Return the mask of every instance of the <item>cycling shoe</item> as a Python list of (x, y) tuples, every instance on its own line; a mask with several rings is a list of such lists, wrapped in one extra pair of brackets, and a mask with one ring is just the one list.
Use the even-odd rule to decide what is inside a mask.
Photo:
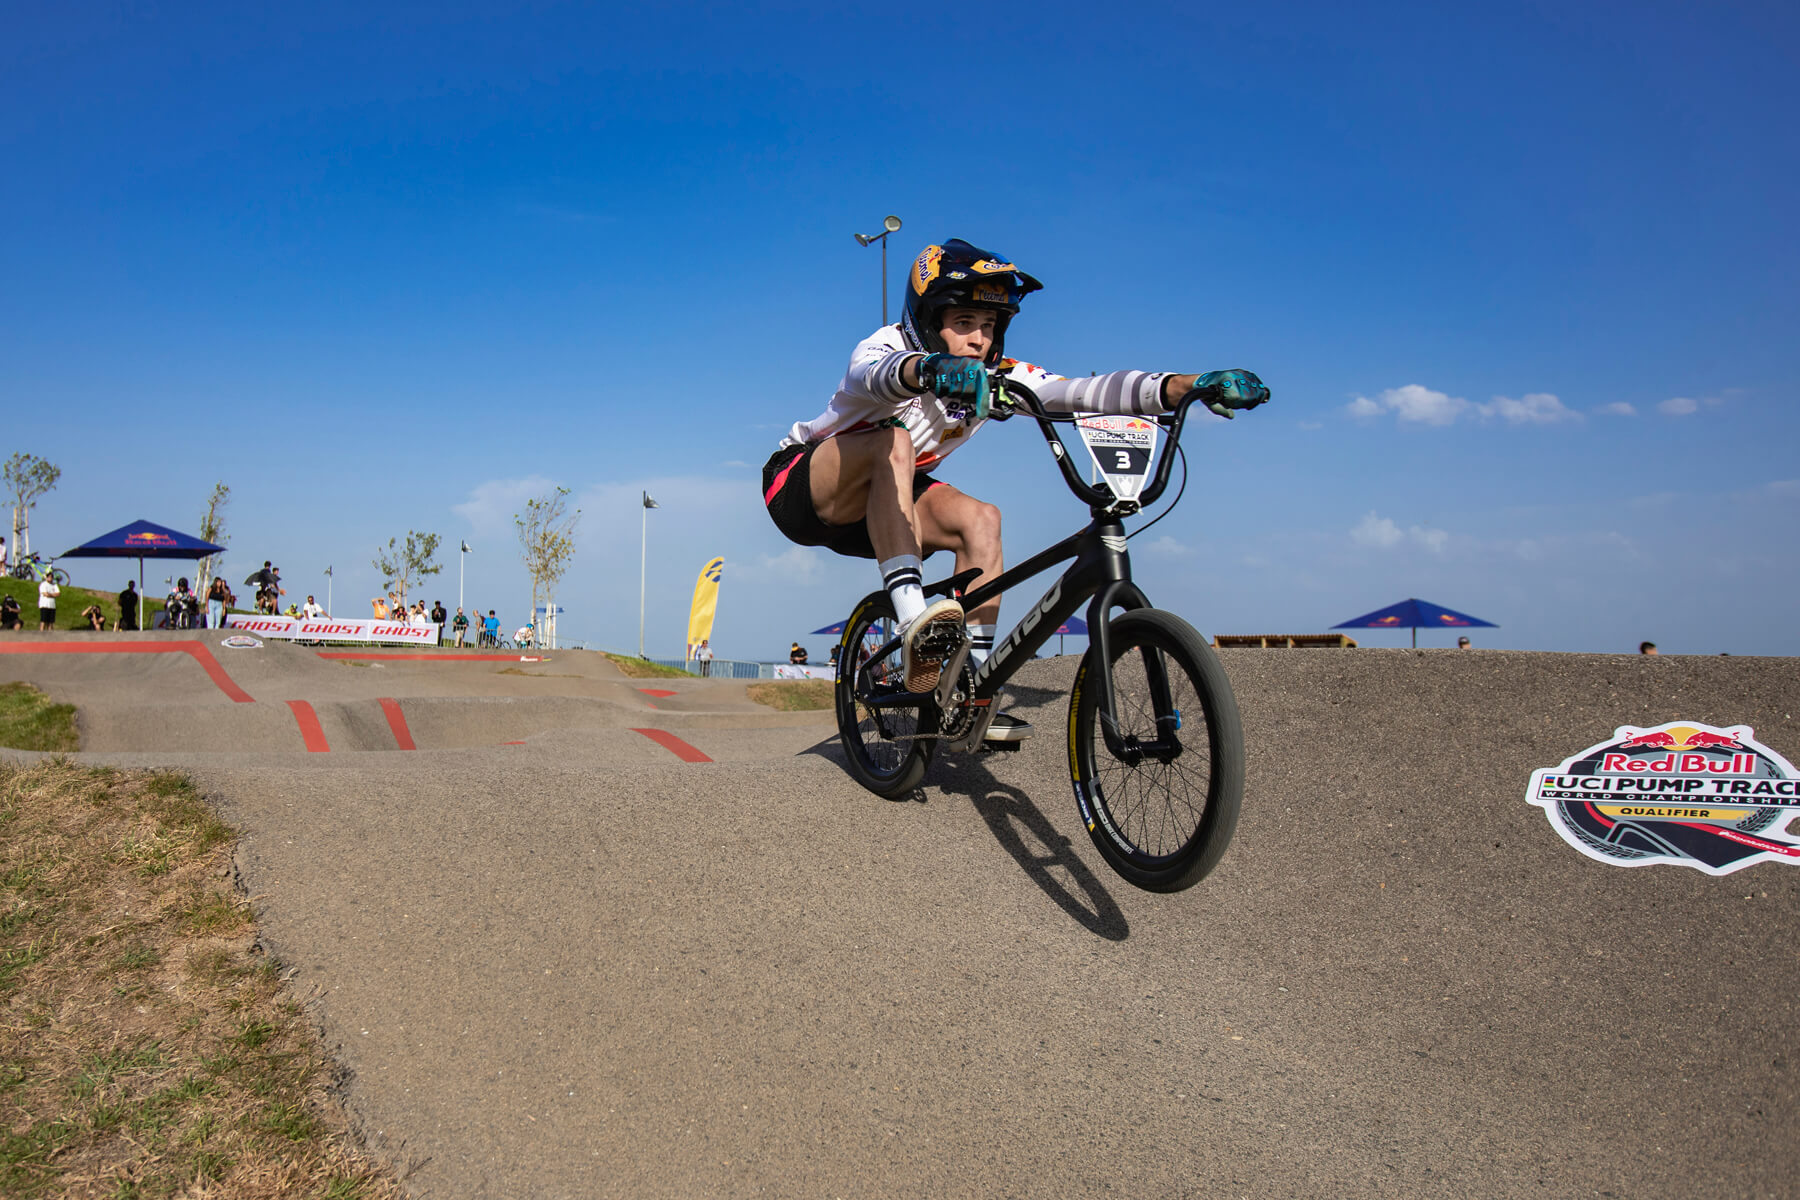
[(908, 626), (904, 636), (903, 651), (904, 685), (909, 692), (923, 693), (937, 688), (945, 659), (955, 652), (961, 642), (964, 613), (959, 601), (946, 598), (932, 604)]

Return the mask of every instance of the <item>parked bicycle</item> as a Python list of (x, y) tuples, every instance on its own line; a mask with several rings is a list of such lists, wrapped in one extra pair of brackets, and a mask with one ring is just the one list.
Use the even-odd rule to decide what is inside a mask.
[(47, 578), (59, 586), (69, 586), (70, 578), (66, 570), (54, 566), (54, 558), (44, 558), (34, 551), (23, 556), (13, 564), (9, 572), (12, 578), (24, 580), (41, 581)]
[[(1227, 677), (1207, 642), (1182, 617), (1153, 607), (1132, 581), (1126, 542), (1156, 520), (1127, 535), (1122, 522), (1160, 499), (1178, 456), (1184, 461), (1183, 484), (1163, 515), (1174, 509), (1186, 484), (1185, 459), (1178, 445), (1193, 395), (1172, 412), (1155, 418), (1049, 413), (1031, 390), (1001, 370), (990, 373), (994, 420), (1024, 412), (1036, 420), (1070, 490), (1091, 510), (1087, 527), (966, 593), (978, 570), (965, 571), (925, 588), (926, 596), (955, 595), (968, 610), (1065, 560), (1075, 560), (979, 667), (971, 664), (967, 631), (956, 626), (941, 634), (945, 666), (935, 691), (912, 694), (903, 685), (902, 641), (888, 592), (873, 592), (856, 605), (843, 630), (835, 692), (837, 721), (852, 777), (878, 796), (895, 797), (916, 789), (938, 749), (969, 751), (981, 746), (999, 690), (1085, 602), (1091, 643), (1071, 686), (1068, 766), (1080, 816), (1099, 852), (1123, 879), (1148, 891), (1171, 892), (1193, 886), (1217, 864), (1231, 839), (1241, 807), (1245, 766), (1240, 715)], [(1084, 483), (1054, 423), (1075, 423), (1101, 480)], [(1159, 432), (1168, 438), (1160, 458), (1155, 453)]]

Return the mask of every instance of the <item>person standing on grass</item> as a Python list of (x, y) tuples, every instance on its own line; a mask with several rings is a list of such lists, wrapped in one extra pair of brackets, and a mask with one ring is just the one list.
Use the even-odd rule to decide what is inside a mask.
[(40, 632), (52, 631), (55, 626), (57, 598), (60, 594), (60, 588), (47, 573), (38, 586), (39, 600)]
[(118, 596), (120, 615), (116, 628), (120, 631), (139, 631), (139, 607), (140, 593), (136, 590), (135, 581), (128, 580), (124, 590)]

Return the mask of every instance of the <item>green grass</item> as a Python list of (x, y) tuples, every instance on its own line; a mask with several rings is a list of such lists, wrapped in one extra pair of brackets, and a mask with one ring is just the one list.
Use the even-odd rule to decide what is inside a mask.
[(0, 685), (0, 746), (18, 749), (64, 753), (79, 750), (79, 738), (75, 722), (74, 705), (52, 703), (43, 692), (27, 683), (14, 682)]

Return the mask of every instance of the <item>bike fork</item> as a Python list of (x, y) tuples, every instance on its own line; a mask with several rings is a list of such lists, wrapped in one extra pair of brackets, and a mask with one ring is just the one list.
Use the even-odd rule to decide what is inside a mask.
[(1181, 755), (1182, 747), (1178, 734), (1182, 718), (1174, 706), (1166, 664), (1161, 654), (1145, 653), (1144, 665), (1156, 718), (1156, 740), (1146, 743), (1139, 736), (1122, 732), (1117, 721), (1110, 636), (1110, 610), (1116, 606), (1132, 610), (1151, 607), (1145, 596), (1128, 580), (1118, 580), (1107, 586), (1090, 604), (1088, 619), (1093, 648), (1097, 656), (1098, 678), (1087, 683), (1098, 688), (1097, 715), (1107, 750), (1122, 763), (1135, 765), (1148, 755), (1166, 763)]

